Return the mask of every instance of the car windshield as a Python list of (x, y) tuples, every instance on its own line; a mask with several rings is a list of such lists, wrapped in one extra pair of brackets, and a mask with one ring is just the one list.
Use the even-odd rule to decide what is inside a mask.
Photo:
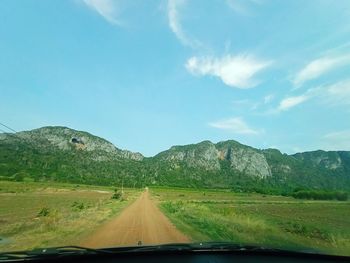
[(149, 1), (105, 0), (1, 0), (0, 6), (0, 253), (66, 246), (92, 248), (139, 247), (151, 245), (226, 242), (230, 244), (315, 253), (350, 256), (350, 2), (346, 0), (283, 1), (273, 0), (153, 0)]

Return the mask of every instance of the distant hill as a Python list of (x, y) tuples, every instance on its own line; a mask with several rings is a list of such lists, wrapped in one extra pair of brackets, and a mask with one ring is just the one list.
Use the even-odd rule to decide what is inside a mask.
[[(142, 160), (143, 158), (142, 154), (138, 153), (134, 153), (127, 150), (122, 150), (114, 146), (113, 144), (106, 140), (83, 131), (78, 131), (64, 127), (57, 126), (55, 127), (45, 127), (28, 131), (16, 133), (16, 136), (26, 142), (31, 144), (35, 148), (42, 149), (46, 147), (53, 149), (52, 145), (59, 150), (65, 151), (80, 150), (86, 153), (87, 156), (92, 159), (98, 161), (103, 161), (112, 160), (118, 158), (123, 158), (135, 160)], [(13, 135), (12, 137), (7, 137), (14, 139)]]
[(205, 141), (195, 144), (180, 146), (175, 146), (150, 158), (145, 158), (141, 154), (119, 149), (106, 140), (82, 131), (78, 131), (64, 127), (44, 127), (38, 129), (11, 134), (0, 134), (0, 179), (13, 180), (34, 180), (38, 181), (47, 180), (66, 182), (111, 185), (118, 185), (122, 183), (127, 186), (164, 185), (170, 186), (231, 188), (238, 191), (274, 192), (278, 193), (289, 192), (299, 189), (305, 189), (350, 190), (350, 152), (344, 151), (317, 151), (300, 153), (292, 155), (282, 154), (278, 149), (268, 149), (262, 150), (241, 144), (233, 140), (220, 142), (215, 144), (209, 141)]
[(137, 164), (144, 158), (141, 154), (119, 149), (106, 140), (90, 134), (86, 132), (78, 131), (64, 127), (45, 127), (33, 130), (21, 132), (14, 134), (0, 134), (0, 178), (12, 178), (19, 181), (23, 178), (32, 178), (35, 180), (51, 180), (67, 182), (98, 184), (107, 184), (118, 182), (118, 178), (125, 177), (125, 180), (137, 181), (133, 176), (132, 169), (136, 168)]

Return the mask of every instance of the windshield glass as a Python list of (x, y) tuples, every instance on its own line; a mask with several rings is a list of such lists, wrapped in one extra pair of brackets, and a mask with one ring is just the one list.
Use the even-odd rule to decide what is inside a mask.
[(42, 1), (1, 0), (0, 9), (0, 252), (73, 245), (91, 248), (100, 248), (177, 243), (228, 242), (232, 244), (340, 255), (350, 255), (350, 5), (348, 0), (283, 1), (271, 0), (224, 0), (220, 1), (182, 0), (141, 1), (107, 0), (62, 0)]

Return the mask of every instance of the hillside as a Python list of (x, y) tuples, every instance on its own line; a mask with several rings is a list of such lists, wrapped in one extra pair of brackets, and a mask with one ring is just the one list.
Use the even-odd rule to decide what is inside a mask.
[[(155, 163), (162, 163), (157, 170), (162, 170), (162, 174), (167, 174), (174, 182), (174, 178), (182, 178), (178, 181), (184, 180), (191, 185), (195, 185), (200, 182), (204, 185), (219, 187), (230, 187), (245, 190), (249, 188), (253, 190), (266, 189), (282, 189), (289, 191), (298, 188), (333, 189), (350, 189), (350, 172), (349, 152), (328, 152), (322, 151), (323, 155), (323, 162), (319, 161), (318, 151), (314, 152), (301, 153), (293, 155), (282, 154), (278, 149), (269, 149), (261, 150), (241, 144), (236, 141), (230, 140), (221, 142), (216, 144), (206, 141), (196, 144), (181, 146), (173, 146), (168, 150), (160, 153), (153, 158)], [(327, 159), (327, 165), (323, 165)], [(338, 158), (333, 158), (335, 154)]]
[(122, 183), (129, 186), (161, 185), (191, 187), (208, 187), (231, 188), (238, 191), (270, 191), (289, 192), (299, 188), (306, 189), (335, 189), (350, 190), (350, 152), (342, 151), (334, 152), (319, 151), (300, 153), (292, 155), (283, 154), (276, 149), (268, 149), (262, 150), (241, 144), (232, 140), (220, 142), (215, 144), (209, 141), (205, 141), (195, 144), (180, 146), (175, 146), (150, 158), (145, 158), (141, 154), (119, 149), (106, 140), (82, 131), (78, 131), (64, 127), (44, 127), (35, 130), (20, 132), (16, 134), (0, 134), (0, 179), (13, 180), (26, 180), (30, 179), (38, 181), (49, 180), (67, 182), (108, 185), (113, 184), (119, 185)]
[[(144, 157), (139, 153), (135, 153), (117, 148), (111, 143), (103, 139), (85, 132), (78, 131), (64, 127), (44, 127), (30, 131), (20, 132), (16, 134), (0, 134), (0, 178), (12, 178), (16, 180), (20, 180), (26, 177), (36, 180), (51, 180), (69, 182), (99, 184), (106, 184), (117, 183), (122, 180), (137, 182), (136, 175), (132, 169), (137, 169), (137, 165)], [(129, 171), (124, 174), (123, 171)]]

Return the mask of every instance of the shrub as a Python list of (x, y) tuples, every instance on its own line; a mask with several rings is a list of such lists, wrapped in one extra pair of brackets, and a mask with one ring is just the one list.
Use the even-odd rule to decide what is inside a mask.
[(46, 207), (42, 208), (39, 212), (37, 216), (40, 217), (45, 217), (49, 215), (50, 213), (50, 209)]
[(123, 200), (123, 196), (122, 192), (118, 189), (117, 188), (114, 190), (114, 194), (112, 195), (112, 199), (121, 200)]
[(78, 210), (82, 210), (86, 207), (85, 206), (83, 202), (80, 203), (75, 201), (72, 205), (72, 207)]
[(330, 235), (326, 230), (313, 226), (309, 226), (296, 222), (290, 222), (290, 221), (282, 224), (283, 229), (288, 232), (301, 235), (307, 237), (312, 238), (316, 238), (326, 240), (330, 240)]
[(17, 173), (13, 176), (13, 180), (18, 182), (22, 182), (24, 179), (25, 174), (21, 173)]
[(176, 213), (180, 211), (183, 207), (183, 202), (181, 201), (174, 202), (170, 201), (163, 203), (163, 207), (166, 208), (164, 209), (170, 213)]
[(313, 190), (302, 190), (292, 193), (293, 198), (304, 199), (323, 200), (335, 200), (344, 201), (348, 200), (348, 193), (344, 192), (336, 191)]

